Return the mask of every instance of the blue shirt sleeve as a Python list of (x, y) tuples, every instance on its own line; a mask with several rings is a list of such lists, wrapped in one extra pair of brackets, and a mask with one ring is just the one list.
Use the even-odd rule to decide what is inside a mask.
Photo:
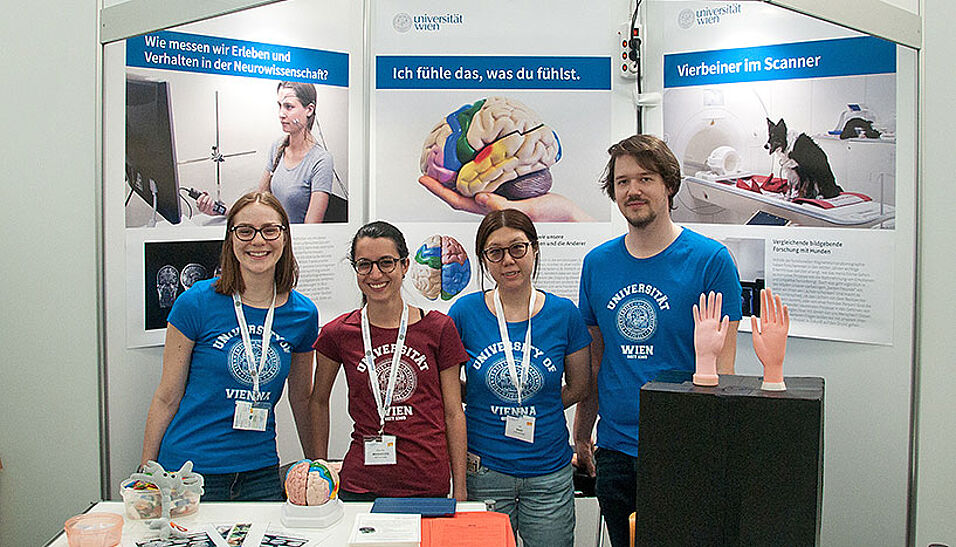
[(596, 326), (597, 322), (596, 318), (590, 306), (588, 295), (589, 285), (588, 281), (589, 273), (589, 261), (585, 256), (579, 287), (579, 308), (581, 316), (585, 324), (589, 326)]
[(739, 321), (742, 317), (742, 291), (737, 268), (729, 252), (726, 247), (721, 247), (709, 264), (707, 274), (707, 291), (713, 291), (722, 293), (722, 314), (728, 316), (730, 321)]
[(296, 353), (303, 353), (312, 351), (313, 345), (316, 341), (318, 335), (319, 313), (312, 301), (302, 296), (308, 308), (307, 319), (305, 325), (303, 325), (303, 333), (299, 340), (299, 343), (292, 349)]
[(202, 285), (197, 284), (192, 287), (180, 295), (175, 301), (167, 319), (168, 323), (172, 325), (190, 340), (195, 342), (201, 334), (201, 301)]
[(586, 347), (592, 342), (592, 338), (579, 310), (569, 300), (568, 313), (568, 330), (567, 334), (568, 344), (568, 349), (567, 354), (573, 353)]

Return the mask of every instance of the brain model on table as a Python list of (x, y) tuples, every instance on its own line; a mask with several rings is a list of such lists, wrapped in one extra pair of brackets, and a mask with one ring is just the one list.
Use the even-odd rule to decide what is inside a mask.
[(459, 242), (450, 236), (432, 235), (417, 249), (411, 266), (410, 273), (415, 287), (422, 295), (431, 300), (440, 298), (448, 301), (465, 289), (471, 279), (471, 272), (470, 263), (466, 252)]
[(550, 167), (561, 158), (561, 147), (557, 134), (539, 118), (537, 114), (520, 102), (503, 97), (491, 97), (459, 108), (435, 126), (425, 141), (420, 161), (421, 172), (465, 196), (471, 197), (480, 192), (494, 192), (513, 200), (528, 198), (544, 194), (550, 189), (552, 182)]
[(285, 491), (288, 499), (292, 504), (313, 506), (322, 505), (332, 499), (336, 499), (339, 486), (339, 477), (333, 468), (325, 460), (301, 460), (292, 466), (287, 473), (285, 481)]

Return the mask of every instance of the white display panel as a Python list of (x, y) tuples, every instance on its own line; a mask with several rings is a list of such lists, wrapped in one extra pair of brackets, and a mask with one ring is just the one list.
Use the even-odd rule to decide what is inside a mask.
[[(139, 459), (146, 412), (160, 374), (162, 349), (154, 346), (163, 344), (164, 328), (145, 329), (146, 300), (149, 296), (147, 262), (157, 249), (214, 244), (223, 240), (223, 219), (194, 214), (190, 221), (188, 207), (182, 204), (182, 221), (175, 226), (160, 217), (156, 227), (146, 227), (152, 210), (139, 195), (131, 195), (129, 207), (123, 204), (129, 189), (124, 173), (126, 78), (128, 72), (141, 79), (166, 82), (171, 90), (171, 106), (178, 160), (191, 160), (209, 156), (216, 137), (216, 100), (219, 105), (218, 128), (222, 154), (253, 151), (250, 155), (229, 156), (220, 164), (218, 189), (215, 163), (208, 160), (179, 164), (179, 184), (214, 194), (218, 190), (226, 203), (258, 185), (271, 144), (282, 135), (277, 116), (277, 79), (138, 67), (129, 68), (124, 41), (105, 46), (104, 60), (104, 222), (108, 373), (109, 452), (110, 478), (127, 476)], [(293, 55), (299, 48), (348, 56), (344, 68), (348, 86), (318, 83), (317, 113), (327, 148), (334, 157), (336, 173), (343, 183), (332, 191), (349, 196), (348, 222), (292, 226), (292, 240), (301, 271), (297, 289), (315, 301), (323, 324), (360, 301), (346, 257), (350, 236), (365, 217), (364, 73), (363, 10), (361, 3), (335, 1), (319, 3), (291, 0), (179, 27), (171, 31), (202, 37), (214, 45), (216, 39), (285, 46)], [(276, 407), (279, 451), (284, 461), (298, 458), (302, 454), (287, 402)], [(331, 450), (344, 452), (349, 432), (336, 429), (331, 438)], [(333, 395), (334, 404), (344, 404), (344, 381)], [(183, 192), (183, 203), (196, 204)], [(109, 480), (115, 492), (119, 480)]]
[[(370, 198), (370, 216), (397, 222), (406, 233), (411, 252), (427, 252), (426, 240), (432, 236), (452, 236), (470, 257), (470, 282), (430, 301), (432, 292), (405, 285), (410, 294), (429, 307), (447, 310), (455, 296), (479, 289), (480, 285), (473, 241), (477, 224), (488, 210), (509, 207), (522, 209), (535, 221), (542, 244), (542, 270), (550, 274), (537, 280), (539, 287), (576, 300), (580, 261), (587, 251), (610, 237), (613, 205), (598, 185), (607, 158), (606, 147), (617, 135), (633, 133), (634, 121), (627, 84), (613, 73), (614, 58), (619, 52), (615, 30), (630, 17), (626, 1), (593, 2), (584, 12), (577, 1), (550, 2), (546, 11), (537, 2), (443, 3), (439, 9), (431, 2), (374, 3), (371, 18), (373, 72)], [(524, 137), (523, 147), (548, 147), (544, 159), (527, 160), (521, 152), (499, 150), (507, 159), (483, 159), (499, 152), (496, 132)], [(514, 177), (536, 177), (545, 172), (548, 182), (542, 189), (517, 196), (499, 197)], [(441, 182), (450, 194), (444, 198), (426, 188), (425, 176)], [(459, 181), (471, 166), (481, 173), (471, 186)], [(516, 173), (496, 178), (484, 160)], [(460, 135), (459, 143), (470, 142), (469, 151), (455, 150), (454, 140)], [(476, 192), (488, 192), (493, 200), (486, 204)]]

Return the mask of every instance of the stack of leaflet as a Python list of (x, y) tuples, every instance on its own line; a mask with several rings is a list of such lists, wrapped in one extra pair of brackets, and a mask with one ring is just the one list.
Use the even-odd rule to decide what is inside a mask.
[(348, 546), (353, 547), (421, 547), (421, 515), (415, 514), (392, 514), (371, 513), (356, 515)]

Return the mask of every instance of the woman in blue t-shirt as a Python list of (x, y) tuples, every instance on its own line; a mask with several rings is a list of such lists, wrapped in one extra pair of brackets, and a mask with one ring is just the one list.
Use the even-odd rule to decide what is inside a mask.
[(273, 194), (255, 192), (244, 195), (230, 208), (220, 261), (222, 273), (220, 278), (196, 282), (176, 299), (168, 318), (162, 375), (148, 412), (141, 463), (156, 459), (166, 470), (177, 470), (189, 459), (206, 480), (203, 500), (282, 500), (282, 488), (278, 470), (274, 410), (288, 378), (290, 404), (306, 456), (311, 457), (311, 420), (308, 411), (313, 356), (311, 346), (318, 334), (318, 312), (311, 300), (293, 290), (299, 274), (292, 248), (288, 216)]
[[(495, 499), (495, 510), (509, 514), (514, 530), (528, 547), (559, 547), (572, 545), (575, 520), (571, 461), (572, 453), (563, 409), (579, 401), (587, 391), (590, 374), (589, 346), (591, 338), (576, 306), (571, 301), (534, 288), (532, 283), (538, 268), (539, 250), (535, 226), (525, 214), (512, 208), (487, 214), (477, 230), (476, 247), (483, 290), (460, 298), (448, 312), (457, 327), (470, 358), (466, 366), (466, 411), (469, 465), (466, 478), (469, 500)], [(496, 289), (485, 291), (483, 285), (485, 271), (494, 279)]]

